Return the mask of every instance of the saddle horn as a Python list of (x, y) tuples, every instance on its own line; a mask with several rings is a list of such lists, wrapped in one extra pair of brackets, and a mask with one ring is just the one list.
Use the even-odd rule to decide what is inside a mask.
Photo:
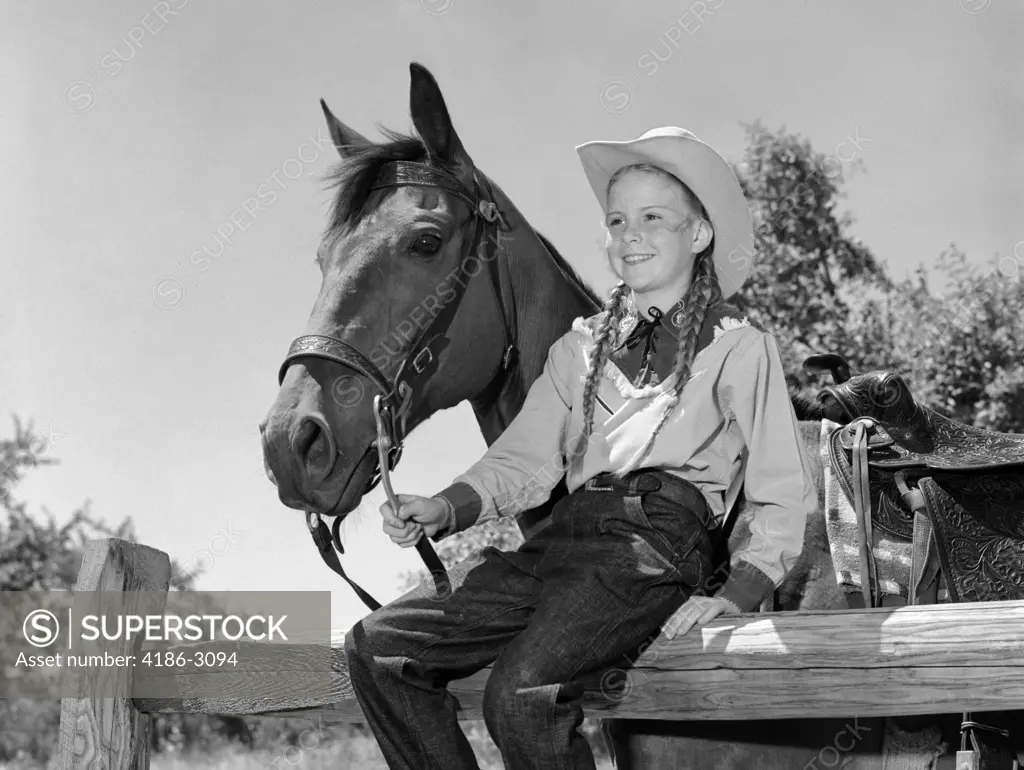
[(830, 373), (834, 384), (819, 391), (809, 408), (810, 419), (825, 419), (845, 425), (853, 417), (842, 399), (837, 395), (834, 388), (851, 380), (852, 373), (848, 362), (838, 354), (827, 353), (811, 355), (804, 360), (803, 369), (810, 374)]
[(828, 353), (830, 354), (818, 354), (807, 357), (803, 363), (804, 370), (813, 374), (830, 373), (836, 386), (849, 380), (852, 374), (849, 364), (841, 355)]

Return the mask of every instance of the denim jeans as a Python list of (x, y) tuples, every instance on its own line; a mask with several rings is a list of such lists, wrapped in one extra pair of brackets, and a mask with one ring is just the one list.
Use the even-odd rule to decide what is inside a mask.
[(446, 688), (449, 681), (466, 677), (493, 663), (482, 697), (485, 723), (509, 770), (594, 770), (595, 762), (587, 740), (577, 729), (583, 721), (581, 677), (634, 660), (642, 645), (658, 634), (662, 625), (711, 573), (710, 510), (695, 486), (659, 470), (640, 470), (620, 480), (604, 473), (555, 503), (549, 525), (511, 552), (488, 547), (462, 583), (445, 598), (417, 590), (374, 612), (355, 625), (344, 641), (350, 677), (358, 701), (391, 770), (479, 770), (475, 756), (457, 721), (457, 701)]

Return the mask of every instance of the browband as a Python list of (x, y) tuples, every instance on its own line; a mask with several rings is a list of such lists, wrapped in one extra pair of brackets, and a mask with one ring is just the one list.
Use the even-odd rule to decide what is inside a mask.
[(438, 187), (461, 197), (474, 206), (475, 202), (462, 182), (448, 171), (426, 164), (407, 161), (394, 161), (384, 164), (381, 168), (371, 190), (408, 185)]

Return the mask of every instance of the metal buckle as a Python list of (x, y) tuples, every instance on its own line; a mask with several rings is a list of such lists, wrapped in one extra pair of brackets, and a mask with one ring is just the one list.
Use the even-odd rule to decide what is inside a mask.
[(379, 468), (375, 469), (368, 481), (363, 493), (364, 496), (369, 494), (380, 482), (381, 477)]
[(606, 492), (615, 491), (616, 487), (613, 485), (601, 484), (599, 478), (606, 474), (598, 474), (598, 476), (593, 477), (586, 482), (584, 486), (587, 491), (595, 491)]
[(402, 454), (402, 444), (392, 436), (391, 425), (390, 409), (382, 396), (378, 394), (374, 399), (374, 413), (377, 431), (376, 445), (378, 456), (378, 478), (374, 478), (373, 484), (383, 481), (387, 486), (386, 473), (395, 468)]
[(377, 433), (377, 442), (386, 452), (391, 446), (391, 437), (387, 425), (390, 420), (390, 409), (383, 397), (379, 394), (374, 397), (373, 407)]
[(890, 447), (895, 443), (881, 423), (872, 417), (864, 416), (855, 419), (839, 429), (840, 443), (844, 450), (852, 451), (854, 447), (854, 438), (858, 425), (864, 425), (868, 450), (883, 449)]
[(388, 470), (394, 470), (398, 463), (402, 455), (402, 446), (395, 444), (390, 447), (388, 451)]
[[(412, 362), (413, 367), (418, 374), (422, 373), (425, 366), (429, 364), (433, 359), (431, 350), (430, 350), (429, 346), (423, 348), (417, 353)], [(427, 361), (421, 365), (420, 360), (425, 353), (427, 357)]]
[(306, 513), (306, 520), (307, 526), (318, 548), (321, 552), (325, 552), (330, 549), (331, 544), (323, 540), (321, 529), (322, 519), (318, 513), (310, 511)]
[(393, 467), (391, 463), (392, 450), (396, 448), (392, 443), (384, 423), (383, 418), (388, 410), (381, 395), (376, 395), (374, 402), (374, 409), (377, 420), (378, 437), (377, 435), (378, 463), (380, 470), (381, 483), (384, 487), (386, 495), (394, 513), (398, 512), (399, 508), (397, 497), (391, 485), (389, 472)]
[(992, 732), (1006, 738), (1010, 738), (1010, 733), (1008, 730), (970, 720), (962, 721), (961, 730), (962, 734), (971, 729)]
[[(412, 395), (412, 389), (405, 380), (398, 383), (396, 390), (400, 399), (399, 405), (394, 418), (401, 426), (401, 435), (405, 436), (405, 425), (409, 417), (411, 411)], [(394, 438), (397, 444), (401, 443), (398, 439), (397, 425), (393, 421), (392, 425), (395, 429), (394, 434)]]
[(498, 209), (495, 203), (491, 201), (481, 200), (478, 204), (478, 211), (485, 221), (492, 223), (496, 221), (498, 217)]

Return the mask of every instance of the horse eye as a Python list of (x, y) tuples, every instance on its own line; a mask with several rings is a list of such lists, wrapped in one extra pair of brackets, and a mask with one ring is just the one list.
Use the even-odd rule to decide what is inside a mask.
[(438, 236), (431, 234), (424, 234), (417, 237), (412, 247), (413, 251), (418, 254), (426, 256), (431, 256), (437, 253), (441, 246), (442, 241)]

